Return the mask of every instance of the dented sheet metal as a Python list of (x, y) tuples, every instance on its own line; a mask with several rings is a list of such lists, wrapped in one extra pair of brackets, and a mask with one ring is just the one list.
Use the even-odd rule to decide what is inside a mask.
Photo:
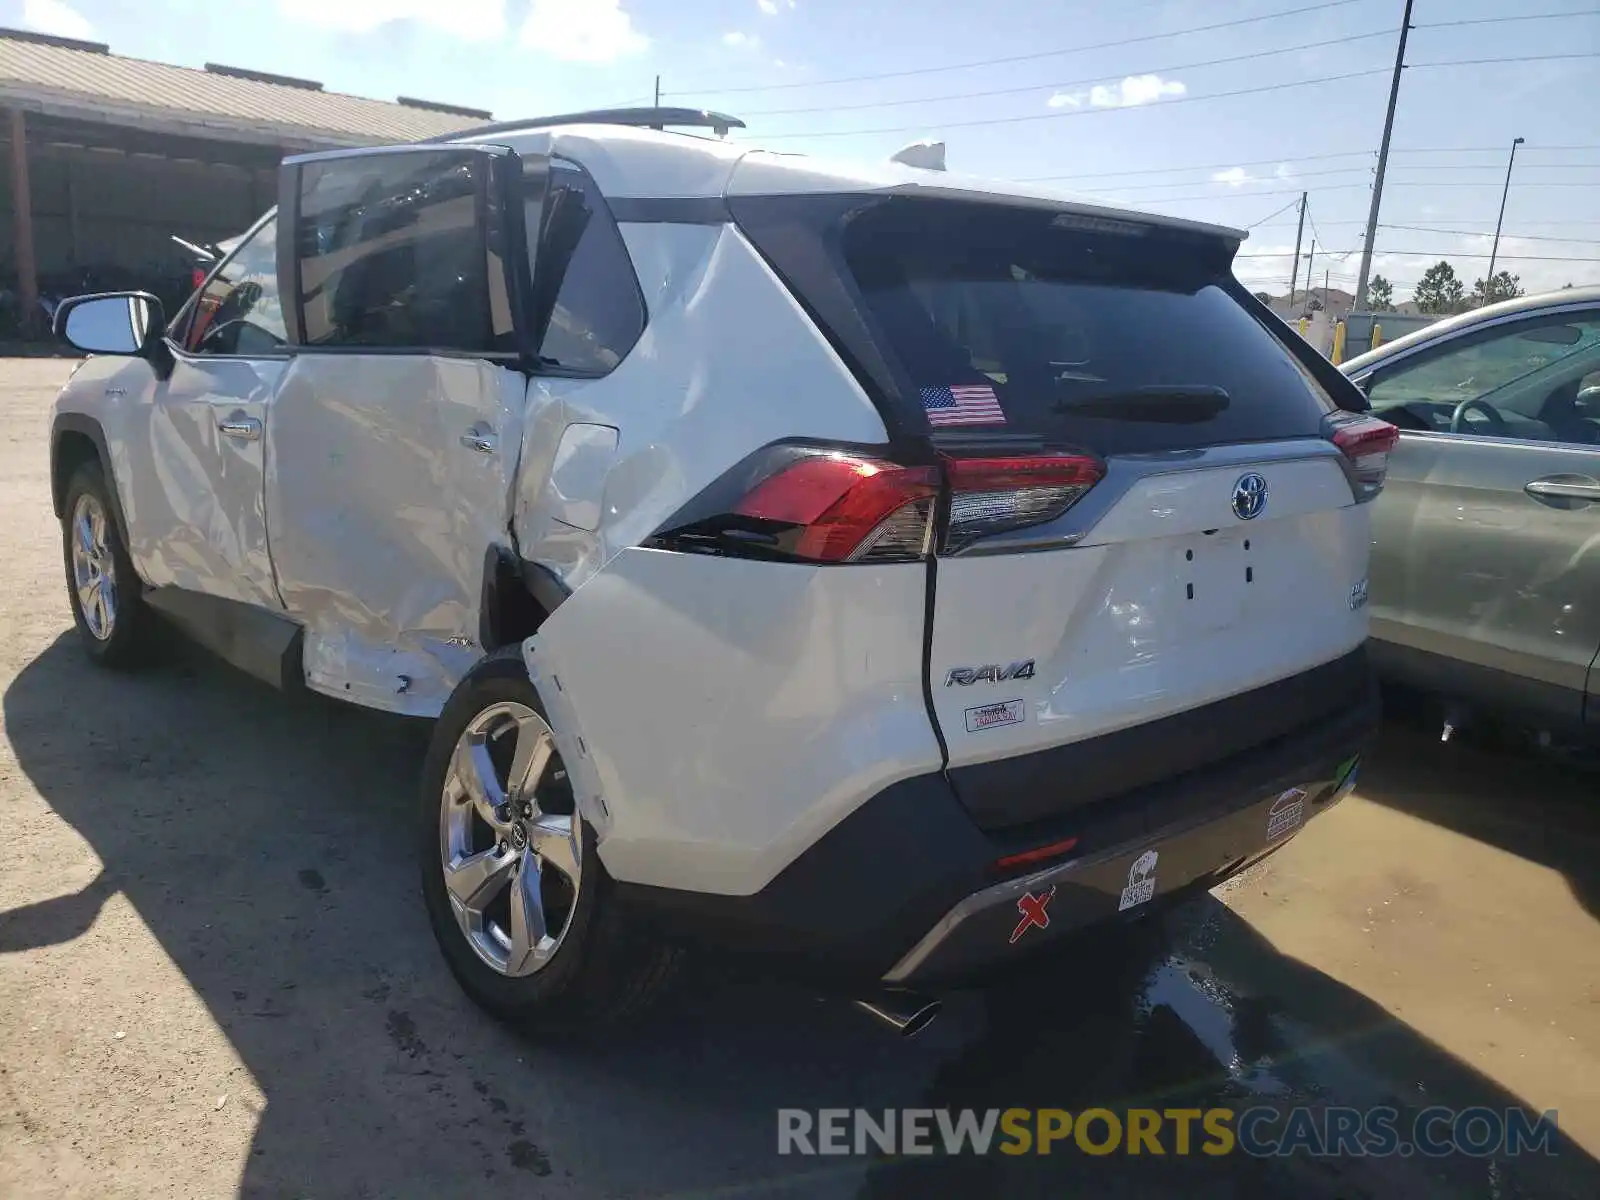
[(304, 623), (306, 683), (316, 690), (375, 707), (416, 715), (437, 715), (453, 686), (483, 652), (479, 639), (486, 549), (509, 546), (511, 488), (519, 459), (526, 386), (523, 375), (488, 362), (437, 356), (299, 355), (287, 370), (273, 403), (267, 441), (267, 522), (279, 586), (288, 614)]
[[(142, 578), (156, 586), (172, 586), (280, 610), (268, 548), (264, 493), (264, 443), (261, 436), (274, 387), (286, 364), (281, 360), (206, 359), (177, 361), (164, 387), (158, 387), (143, 361), (129, 361), (105, 390), (106, 401), (98, 413), (113, 448), (113, 465), (132, 535), (130, 550)], [(145, 395), (129, 401), (133, 390), (121, 381), (139, 378)]]
[[(887, 437), (881, 417), (828, 343), (742, 234), (732, 226), (628, 223), (620, 226), (644, 295), (649, 321), (638, 343), (611, 373), (600, 379), (538, 379), (530, 392), (523, 468), (516, 509), (516, 535), (523, 557), (548, 568), (576, 591), (615, 556), (643, 541), (689, 498), (751, 452), (778, 439), (808, 437), (874, 443)], [(613, 442), (604, 429), (621, 430)]]

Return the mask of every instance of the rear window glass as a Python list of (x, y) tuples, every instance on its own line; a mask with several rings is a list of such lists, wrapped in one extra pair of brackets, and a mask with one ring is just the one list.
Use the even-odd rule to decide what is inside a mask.
[(865, 302), (871, 326), (898, 363), (934, 432), (1001, 430), (1039, 435), (1113, 454), (1315, 435), (1332, 402), (1279, 340), (1227, 291), (1227, 253), (1214, 239), (1186, 237), (1129, 225), (1109, 232), (1048, 212), (944, 201), (896, 200), (860, 214), (846, 225), (842, 240), (843, 259)]

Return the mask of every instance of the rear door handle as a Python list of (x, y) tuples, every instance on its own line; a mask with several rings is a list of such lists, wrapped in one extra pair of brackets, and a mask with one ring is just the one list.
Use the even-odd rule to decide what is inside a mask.
[(488, 455), (495, 454), (497, 447), (496, 440), (492, 432), (479, 427), (474, 427), (461, 435), (460, 440), (462, 445), (478, 453)]
[(1533, 480), (1525, 485), (1525, 492), (1537, 498), (1562, 498), (1600, 501), (1600, 483), (1583, 477), (1569, 477), (1553, 477)]
[(241, 440), (254, 441), (260, 438), (262, 430), (261, 422), (255, 418), (233, 417), (218, 421), (218, 429), (225, 436)]

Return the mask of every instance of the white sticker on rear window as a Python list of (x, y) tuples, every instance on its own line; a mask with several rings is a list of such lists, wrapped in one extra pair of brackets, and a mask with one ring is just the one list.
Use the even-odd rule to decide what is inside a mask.
[(965, 724), (967, 732), (978, 732), (1002, 726), (1024, 723), (1026, 713), (1024, 701), (1020, 699), (1006, 701), (965, 709)]

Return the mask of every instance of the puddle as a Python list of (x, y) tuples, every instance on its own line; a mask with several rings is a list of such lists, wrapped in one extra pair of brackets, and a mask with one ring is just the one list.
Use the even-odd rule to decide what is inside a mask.
[(1240, 1051), (1238, 1032), (1240, 1017), (1237, 1002), (1204, 965), (1173, 955), (1154, 968), (1144, 980), (1134, 1008), (1139, 1018), (1146, 1019), (1158, 1008), (1166, 1007), (1181, 1021), (1227, 1073), (1232, 1082), (1255, 1095), (1284, 1096), (1293, 1090), (1274, 1073), (1272, 1060), (1263, 1055), (1246, 1055)]

